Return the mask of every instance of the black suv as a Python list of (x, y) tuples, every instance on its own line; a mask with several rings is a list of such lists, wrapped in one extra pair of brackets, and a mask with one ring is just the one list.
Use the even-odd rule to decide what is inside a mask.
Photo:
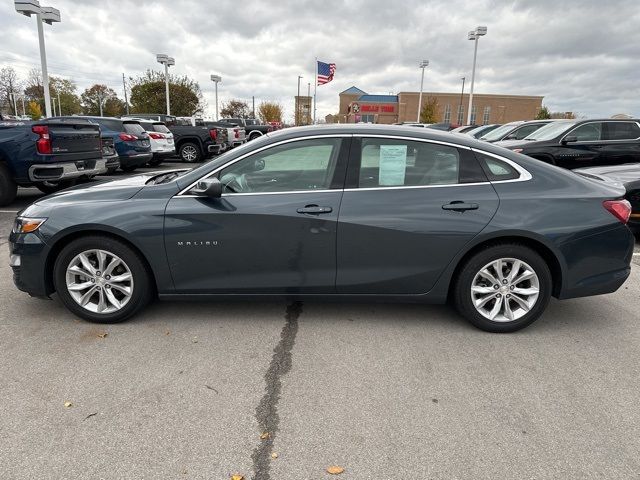
[(634, 119), (594, 119), (592, 120), (562, 120), (553, 122), (544, 126), (520, 141), (508, 141), (495, 143), (516, 152), (520, 153), (569, 169), (592, 166), (609, 165), (616, 165), (633, 162), (640, 162), (640, 120)]

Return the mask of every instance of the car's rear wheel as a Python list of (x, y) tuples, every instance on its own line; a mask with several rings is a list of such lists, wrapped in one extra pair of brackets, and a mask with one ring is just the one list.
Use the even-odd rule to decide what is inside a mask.
[(459, 312), (475, 326), (485, 331), (501, 333), (513, 332), (529, 325), (542, 315), (549, 301), (552, 289), (552, 277), (547, 263), (537, 252), (525, 246), (517, 244), (502, 244), (489, 247), (479, 252), (467, 261), (460, 271), (454, 289), (454, 303)]
[(6, 165), (0, 163), (0, 206), (4, 206), (8, 205), (12, 203), (16, 197), (17, 193), (17, 184), (13, 180), (10, 172)]
[(68, 309), (78, 316), (88, 321), (100, 323), (117, 323), (125, 320), (143, 308), (153, 296), (153, 285), (144, 263), (138, 254), (126, 244), (108, 237), (92, 236), (74, 240), (60, 252), (54, 266), (54, 285), (62, 301)]
[(198, 145), (194, 143), (190, 142), (184, 142), (179, 148), (179, 155), (181, 159), (185, 162), (189, 163), (200, 162), (203, 156), (201, 151)]
[(122, 166), (120, 167), (122, 171), (128, 173), (132, 172), (137, 169), (138, 166), (137, 165), (135, 166)]

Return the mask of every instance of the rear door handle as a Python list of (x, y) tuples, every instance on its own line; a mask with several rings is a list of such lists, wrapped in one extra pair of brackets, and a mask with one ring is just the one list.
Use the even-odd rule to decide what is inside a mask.
[(460, 201), (456, 201), (442, 206), (442, 209), (447, 210), (451, 210), (461, 212), (468, 210), (477, 210), (480, 206), (476, 203), (465, 203)]
[(332, 212), (332, 207), (326, 206), (310, 205), (306, 205), (305, 207), (297, 209), (297, 213), (303, 214), (307, 214), (316, 215), (330, 213)]

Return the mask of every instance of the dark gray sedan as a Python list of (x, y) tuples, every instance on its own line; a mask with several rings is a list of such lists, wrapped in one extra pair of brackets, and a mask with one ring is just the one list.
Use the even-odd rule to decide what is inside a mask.
[(631, 210), (622, 190), (484, 142), (429, 129), (366, 125), (291, 128), (266, 135), (193, 170), (144, 174), (123, 180), (72, 188), (40, 200), (20, 213), (10, 238), (11, 263), (17, 288), (43, 298), (55, 292), (74, 314), (94, 322), (119, 322), (135, 314), (154, 298), (244, 298), (248, 297), (442, 303), (450, 300), (464, 317), (479, 328), (495, 332), (511, 332), (527, 326), (543, 313), (551, 295), (561, 299), (614, 292), (629, 276), (634, 239), (626, 225)]

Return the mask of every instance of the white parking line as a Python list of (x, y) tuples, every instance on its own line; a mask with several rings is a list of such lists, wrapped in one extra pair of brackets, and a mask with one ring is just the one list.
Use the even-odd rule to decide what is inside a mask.
[(0, 210), (0, 213), (18, 213), (19, 210)]

